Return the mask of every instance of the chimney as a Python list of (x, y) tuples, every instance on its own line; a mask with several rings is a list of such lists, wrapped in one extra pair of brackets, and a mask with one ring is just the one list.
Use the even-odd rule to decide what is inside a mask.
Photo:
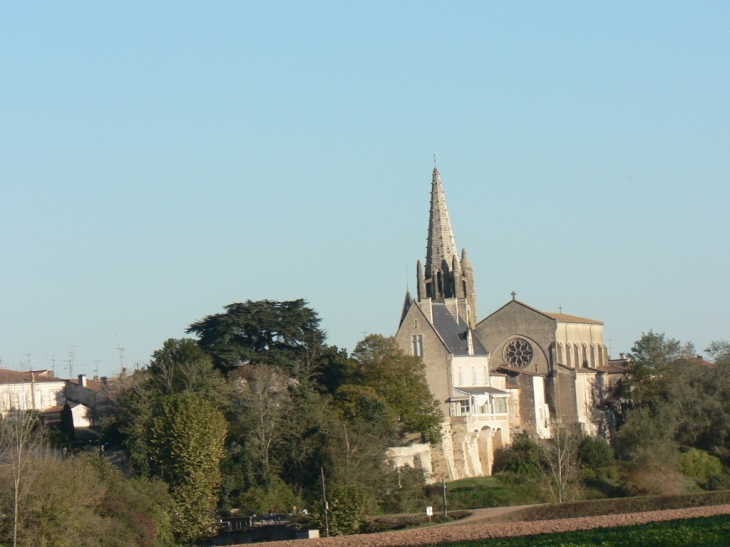
[(620, 353), (619, 356), (620, 359), (623, 360), (625, 359), (625, 353)]
[(81, 387), (87, 387), (87, 378), (85, 374), (81, 374), (79, 375), (78, 376), (78, 385)]
[(106, 387), (108, 384), (108, 379), (105, 375), (104, 377), (101, 377), (101, 379), (102, 385)]

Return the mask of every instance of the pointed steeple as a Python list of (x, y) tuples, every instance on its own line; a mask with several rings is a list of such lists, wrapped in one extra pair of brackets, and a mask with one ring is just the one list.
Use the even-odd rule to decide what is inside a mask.
[(432, 179), (430, 211), (425, 269), (425, 277), (436, 281), (438, 286), (432, 287), (436, 292), (430, 293), (434, 296), (445, 296), (447, 283), (453, 259), (457, 255), (457, 251), (439, 171), (434, 167)]

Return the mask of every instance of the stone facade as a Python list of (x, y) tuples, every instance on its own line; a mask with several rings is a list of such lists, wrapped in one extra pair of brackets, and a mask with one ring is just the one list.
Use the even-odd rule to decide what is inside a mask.
[(417, 297), (414, 301), (407, 292), (395, 341), (405, 352), (423, 358), (428, 384), (445, 417), (442, 427), (443, 441), (438, 447), (423, 444), (394, 448), (388, 453), (395, 466), (410, 465), (423, 468), (428, 480), (453, 479), (491, 474), (495, 450), (510, 444), (513, 433), (526, 431), (541, 438), (549, 438), (554, 422), (578, 426), (588, 434), (606, 431), (606, 402), (622, 375), (622, 367), (611, 364), (604, 344), (602, 322), (561, 313), (544, 312), (518, 301), (513, 293), (512, 300), (478, 323), (473, 269), (464, 249), (459, 260), (439, 171), (435, 167), (432, 174), (430, 210), (425, 267), (417, 261)]

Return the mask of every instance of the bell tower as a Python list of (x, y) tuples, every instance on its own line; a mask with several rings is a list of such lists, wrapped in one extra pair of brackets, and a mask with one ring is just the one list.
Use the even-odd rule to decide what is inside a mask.
[(444, 302), (457, 320), (462, 319), (474, 328), (477, 321), (476, 295), (474, 288), (473, 269), (466, 255), (466, 251), (462, 250), (460, 262), (458, 255), (439, 170), (435, 166), (432, 175), (430, 208), (425, 267), (418, 260), (417, 265), (417, 295), (419, 301)]

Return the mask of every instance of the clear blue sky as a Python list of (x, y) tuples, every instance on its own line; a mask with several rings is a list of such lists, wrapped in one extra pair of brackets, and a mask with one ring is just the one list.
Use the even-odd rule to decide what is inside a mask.
[(0, 10), (0, 355), (6, 366), (18, 367), (29, 353), (33, 368), (61, 364), (74, 344), (77, 364), (100, 360), (101, 375), (118, 370), (118, 344), (126, 347), (125, 364), (143, 361), (169, 337), (181, 337), (187, 325), (238, 300), (306, 298), (319, 313), (332, 343), (352, 349), (363, 333), (395, 333), (408, 272), (413, 279), (416, 260), (424, 257), (433, 152), (442, 175), (458, 246), (466, 247), (475, 269), (480, 318), (507, 302), (511, 290), (534, 307), (602, 319), (615, 356), (650, 328), (703, 347), (730, 334), (730, 3), (726, 2), (477, 2), (65, 2), (4, 2)]

